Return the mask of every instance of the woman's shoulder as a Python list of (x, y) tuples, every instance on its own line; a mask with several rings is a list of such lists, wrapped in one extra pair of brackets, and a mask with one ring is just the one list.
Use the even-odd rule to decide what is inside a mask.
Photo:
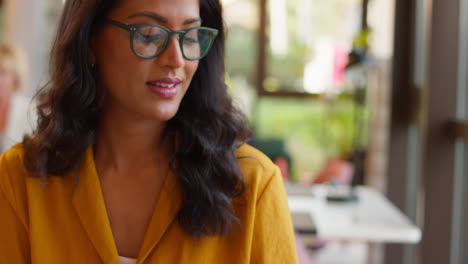
[(22, 144), (17, 144), (9, 149), (9, 150), (0, 155), (0, 193), (4, 195), (15, 207), (22, 203), (24, 196), (26, 192), (26, 181), (27, 173), (25, 168), (23, 164), (23, 159), (24, 153)]
[(17, 144), (12, 147), (2, 154), (0, 156), (0, 187), (5, 187), (6, 184), (11, 184), (18, 181), (20, 177), (17, 176), (22, 175), (26, 172), (23, 161), (24, 159), (24, 152), (22, 144)]
[(12, 171), (24, 170), (23, 162), (24, 156), (24, 151), (23, 146), (20, 142), (20, 144), (17, 144), (10, 148), (5, 152), (0, 155), (0, 178), (4, 178), (5, 175), (12, 173)]
[(246, 143), (242, 143), (244, 144), (240, 145), (237, 151), (237, 156), (241, 161), (245, 159), (248, 161), (255, 163), (250, 165), (258, 166), (256, 165), (262, 165), (270, 168), (275, 166), (274, 164), (269, 157), (267, 157), (264, 153), (252, 146)]
[(263, 153), (257, 149), (250, 145), (245, 143), (238, 148), (237, 152), (237, 156), (242, 173), (247, 187), (255, 187), (263, 190), (274, 177), (282, 178), (277, 166), (272, 162), (270, 158)]

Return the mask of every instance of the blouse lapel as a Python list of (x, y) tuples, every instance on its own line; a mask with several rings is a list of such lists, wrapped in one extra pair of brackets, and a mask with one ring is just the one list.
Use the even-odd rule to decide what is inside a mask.
[(80, 169), (79, 168), (78, 182), (73, 195), (73, 205), (86, 232), (90, 240), (104, 263), (119, 264), (118, 254), (112, 233), (105, 206), (101, 190), (100, 183), (95, 167), (93, 157), (92, 148), (88, 147), (85, 157)]
[[(98, 176), (94, 162), (92, 149), (90, 146), (86, 152), (85, 158), (79, 171), (78, 185), (75, 189), (73, 196), (73, 204), (81, 222), (90, 240), (104, 263), (119, 264), (118, 253), (114, 240), (107, 214)], [(140, 250), (138, 258), (138, 263), (143, 263), (161, 240), (164, 235), (174, 221), (181, 207), (182, 201), (182, 194), (175, 175), (171, 170), (166, 178), (157, 203), (154, 209), (153, 215)]]
[(163, 189), (161, 191), (160, 196), (154, 210), (151, 222), (145, 236), (142, 247), (141, 247), (138, 258), (138, 263), (143, 263), (161, 240), (164, 235), (174, 221), (181, 207), (182, 195), (179, 184), (178, 186), (176, 175), (170, 171), (164, 183)]

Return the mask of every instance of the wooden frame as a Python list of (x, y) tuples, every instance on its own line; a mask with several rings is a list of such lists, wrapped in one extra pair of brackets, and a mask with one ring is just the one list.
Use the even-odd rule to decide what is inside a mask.
[[(468, 253), (463, 249), (468, 241), (468, 230), (461, 225), (467, 220), (468, 195), (465, 191), (468, 187), (468, 182), (465, 178), (468, 172), (468, 124), (461, 120), (467, 120), (468, 114), (468, 26), (468, 2), (461, 0), (397, 0), (393, 86), (392, 97), (392, 117), (388, 179), (388, 195), (396, 205), (423, 227), (423, 239), (416, 248), (393, 245), (387, 247), (385, 263), (395, 263), (410, 264), (414, 263), (435, 264), (443, 263), (460, 264), (468, 262)], [(415, 88), (423, 92), (413, 93)]]
[[(408, 205), (409, 194), (406, 188), (411, 177), (415, 177), (415, 175), (409, 175), (408, 170), (410, 166), (410, 155), (407, 150), (411, 143), (410, 132), (410, 126), (412, 126), (413, 116), (407, 113), (413, 113), (419, 111), (412, 109), (413, 103), (416, 100), (407, 95), (416, 95), (416, 92), (411, 92), (414, 88), (412, 80), (414, 72), (413, 67), (415, 63), (413, 45), (415, 41), (414, 37), (415, 1), (417, 0), (396, 0), (395, 19), (395, 31), (391, 98), (392, 96), (390, 135), (389, 155), (387, 177), (387, 194), (390, 200), (402, 210), (406, 214), (412, 216), (415, 212), (410, 212)], [(412, 256), (407, 256), (415, 254), (410, 248), (395, 244), (396, 245), (386, 245), (385, 249), (384, 264), (391, 264), (396, 263), (405, 264), (412, 264)], [(414, 217), (409, 217), (414, 221)], [(412, 166), (418, 166), (417, 163)]]

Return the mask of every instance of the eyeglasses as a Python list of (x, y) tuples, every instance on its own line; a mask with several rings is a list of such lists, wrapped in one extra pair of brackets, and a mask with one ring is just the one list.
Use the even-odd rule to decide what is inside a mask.
[(122, 23), (111, 19), (105, 18), (105, 21), (126, 30), (130, 33), (130, 46), (133, 53), (140, 58), (149, 59), (155, 58), (162, 54), (167, 48), (173, 34), (179, 34), (179, 44), (184, 58), (188, 60), (199, 60), (207, 55), (218, 33), (218, 30), (205, 27), (196, 27), (188, 29), (184, 31), (170, 30), (160, 25), (148, 24), (143, 24), (131, 25)]

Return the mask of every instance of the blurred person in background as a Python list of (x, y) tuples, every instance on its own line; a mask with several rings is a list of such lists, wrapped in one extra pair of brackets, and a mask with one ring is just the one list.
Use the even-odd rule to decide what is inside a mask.
[(233, 104), (224, 81), (224, 22), (220, 0), (66, 0), (52, 52), (51, 80), (43, 91), (38, 107), (39, 121), (36, 131), (0, 157), (0, 263), (41, 263), (54, 264), (111, 263), (221, 263), (228, 264), (267, 263), (298, 263), (292, 223), (280, 170), (264, 154), (245, 143), (251, 133), (244, 116)]
[(0, 153), (4, 151), (16, 143), (20, 142), (24, 134), (31, 132), (35, 114), (31, 114), (31, 98), (22, 94), (24, 88), (27, 71), (27, 64), (24, 54), (18, 49), (6, 44), (0, 44)]

